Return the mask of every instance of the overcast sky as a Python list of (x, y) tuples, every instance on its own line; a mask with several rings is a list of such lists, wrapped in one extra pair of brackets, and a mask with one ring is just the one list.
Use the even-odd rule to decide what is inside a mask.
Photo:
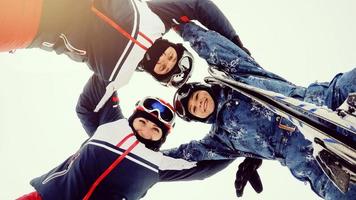
[[(85, 64), (75, 63), (68, 58), (39, 50), (18, 50), (14, 54), (0, 53), (0, 156), (1, 160), (0, 171), (0, 200), (13, 199), (33, 190), (29, 183), (32, 178), (43, 174), (57, 165), (74, 152), (87, 137), (75, 113), (76, 101), (91, 72)], [(231, 21), (246, 47), (251, 51), (254, 58), (265, 68), (278, 74), (299, 85), (305, 86), (316, 81), (330, 81), (336, 73), (350, 70), (356, 66), (356, 33), (355, 14), (356, 2), (352, 0), (308, 0), (290, 1), (280, 0), (258, 1), (224, 0), (226, 1), (215, 1)], [(203, 199), (207, 200), (220, 199), (236, 199), (233, 185), (234, 177), (238, 165), (242, 159), (238, 159), (225, 170), (207, 180), (201, 181), (169, 183), (161, 183), (154, 186), (144, 199), (151, 200), (162, 199), (179, 200)], [(319, 199), (311, 190), (309, 185), (296, 180), (285, 167), (281, 166), (277, 161), (265, 161), (259, 171), (265, 190), (257, 196), (248, 185), (243, 199)], [(135, 102), (146, 95), (160, 96), (171, 102), (174, 90), (162, 87), (145, 73), (135, 73), (129, 84), (119, 91), (122, 109), (127, 116), (131, 113)], [(203, 137), (209, 130), (209, 126), (197, 123), (186, 123), (178, 118), (175, 129), (162, 148), (169, 148), (191, 140)], [(207, 75), (205, 62), (197, 58), (193, 80), (200, 81)], [(179, 42), (180, 41), (173, 32), (166, 37)]]

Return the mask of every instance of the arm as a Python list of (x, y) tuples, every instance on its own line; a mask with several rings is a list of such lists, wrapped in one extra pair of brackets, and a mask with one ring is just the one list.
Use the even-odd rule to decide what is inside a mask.
[(106, 102), (104, 106), (97, 112), (94, 112), (94, 110), (99, 101), (100, 101), (106, 90), (106, 82), (94, 74), (88, 81), (85, 86), (78, 100), (76, 108), (77, 115), (81, 122), (83, 127), (89, 136), (92, 136), (98, 126), (102, 124), (118, 120), (124, 118), (120, 108), (118, 104), (118, 98), (116, 92), (112, 95), (110, 100)]
[[(197, 162), (195, 167), (187, 169), (177, 170), (160, 170), (159, 173), (160, 182), (177, 181), (181, 181), (202, 180), (211, 176), (226, 168), (230, 164), (235, 160), (206, 160)], [(250, 158), (246, 158), (239, 166), (236, 176), (234, 185), (235, 187), (237, 197), (241, 197), (248, 181), (253, 188), (257, 193), (262, 192), (263, 188), (257, 169), (261, 166), (262, 160), (258, 159)]]
[(217, 160), (234, 159), (240, 156), (239, 152), (237, 153), (232, 150), (226, 145), (222, 144), (220, 141), (221, 139), (215, 134), (211, 133), (206, 135), (203, 139), (199, 140), (200, 141), (193, 140), (188, 143), (180, 145), (179, 147), (163, 151), (164, 154), (170, 157), (177, 158), (181, 158), (185, 160), (192, 161), (213, 160)]
[(159, 16), (165, 24), (167, 29), (171, 28), (174, 23), (173, 19), (177, 22), (182, 22), (182, 17), (187, 17), (192, 20), (196, 20), (198, 21), (209, 29), (218, 32), (222, 35), (231, 40), (237, 35), (234, 29), (227, 18), (213, 2), (209, 0), (153, 0), (147, 2), (147, 3), (151, 10)]
[[(206, 160), (197, 162), (195, 167), (187, 169), (175, 170), (159, 170), (159, 177), (161, 182), (176, 181), (181, 181), (202, 180), (211, 176), (226, 168), (230, 164), (235, 160)], [(236, 176), (234, 185), (236, 190), (236, 194), (239, 198), (243, 195), (243, 191), (248, 181), (257, 193), (262, 192), (263, 188), (257, 169), (261, 166), (262, 160), (258, 159), (250, 158), (246, 158), (239, 166)]]
[(228, 74), (235, 77), (239, 77), (249, 75), (259, 76), (269, 78), (286, 82), (286, 80), (281, 77), (262, 68), (256, 61), (240, 48), (230, 41), (218, 33), (213, 31), (206, 30), (199, 26), (193, 23), (188, 23), (184, 24), (180, 24), (178, 29), (182, 37), (185, 41), (189, 42), (192, 48), (196, 51), (199, 56), (207, 61), (211, 65), (215, 65), (219, 70), (223, 71)]
[(235, 160), (208, 160), (204, 161), (201, 161), (197, 163), (195, 167), (189, 169), (177, 170), (160, 170), (159, 173), (160, 177), (160, 181), (164, 182), (169, 181), (180, 181), (185, 180), (183, 181), (198, 180), (202, 180), (211, 176), (226, 168), (229, 164), (233, 162)]

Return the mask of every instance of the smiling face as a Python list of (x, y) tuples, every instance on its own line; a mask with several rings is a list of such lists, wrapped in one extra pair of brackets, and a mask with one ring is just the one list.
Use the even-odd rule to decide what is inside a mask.
[(173, 68), (175, 65), (177, 61), (177, 54), (176, 50), (172, 47), (168, 47), (160, 57), (156, 65), (155, 66), (153, 71), (157, 74), (162, 75), (169, 73)]
[(149, 140), (156, 141), (160, 140), (163, 134), (161, 128), (160, 128), (154, 123), (147, 119), (140, 117), (133, 119), (133, 127), (142, 138)]
[(193, 115), (196, 117), (203, 118), (205, 118), (212, 114), (215, 108), (214, 100), (208, 92), (204, 90), (196, 90), (189, 99), (188, 102), (188, 111)]

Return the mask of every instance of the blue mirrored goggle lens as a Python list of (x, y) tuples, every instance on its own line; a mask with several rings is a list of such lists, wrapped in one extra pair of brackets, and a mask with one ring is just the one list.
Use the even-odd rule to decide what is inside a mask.
[(143, 103), (144, 108), (150, 111), (155, 111), (153, 110), (159, 111), (159, 117), (161, 117), (164, 121), (169, 122), (170, 122), (173, 120), (174, 114), (172, 110), (167, 106), (161, 102), (155, 99), (147, 98)]

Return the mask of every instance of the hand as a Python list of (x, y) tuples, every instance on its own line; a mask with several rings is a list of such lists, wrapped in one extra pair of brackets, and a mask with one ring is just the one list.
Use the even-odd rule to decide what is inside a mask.
[(254, 190), (258, 193), (262, 192), (263, 188), (262, 183), (259, 176), (257, 172), (257, 169), (261, 166), (262, 162), (262, 160), (261, 159), (249, 158), (245, 158), (245, 160), (240, 164), (236, 173), (235, 185), (236, 193), (237, 197), (242, 197), (244, 189), (247, 183), (247, 181), (249, 181)]
[(239, 47), (244, 51), (250, 56), (251, 56), (251, 54), (249, 50), (243, 46), (242, 41), (240, 39), (238, 35), (236, 35), (236, 37), (235, 35), (231, 41)]

